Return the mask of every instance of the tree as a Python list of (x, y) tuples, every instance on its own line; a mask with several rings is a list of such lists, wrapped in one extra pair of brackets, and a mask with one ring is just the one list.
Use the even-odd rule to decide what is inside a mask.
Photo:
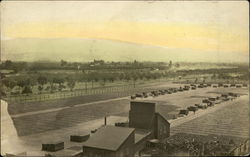
[(103, 79), (103, 84), (101, 85), (105, 86), (107, 79), (106, 77), (101, 78)]
[(1, 98), (5, 96), (6, 96), (6, 94), (3, 88), (0, 87), (0, 98)]
[(213, 75), (212, 74), (211, 79), (215, 79), (216, 78), (216, 74), (214, 72)]
[(74, 88), (76, 83), (75, 80), (70, 79), (70, 81), (69, 79), (67, 84), (71, 91), (73, 91), (73, 87)]
[(139, 73), (138, 79), (139, 78), (141, 80), (143, 80), (145, 76), (144, 73)]
[(27, 94), (27, 95), (31, 93), (32, 93), (32, 91), (31, 86), (27, 85), (26, 85), (23, 90), (22, 93), (23, 94)]
[(107, 80), (113, 83), (115, 79), (115, 76), (111, 73), (107, 73), (106, 76)]
[(82, 76), (81, 74), (81, 81), (82, 79), (85, 83), (85, 89), (87, 92), (87, 87), (88, 89), (87, 85), (88, 77), (87, 79), (87, 74), (85, 72)]
[(67, 84), (71, 92), (72, 91), (73, 91), (74, 88), (76, 84), (76, 81), (75, 80), (71, 78), (67, 78)]
[(172, 66), (172, 61), (170, 60), (169, 64), (169, 68), (173, 67)]
[(108, 78), (108, 74), (106, 73), (103, 73), (99, 74), (100, 77), (103, 81), (102, 86), (105, 86), (106, 82)]
[(145, 77), (148, 81), (149, 80), (152, 78), (151, 73), (146, 73)]
[(2, 82), (7, 88), (12, 89), (17, 85), (16, 81), (9, 79), (4, 79)]
[(55, 83), (59, 84), (59, 85), (64, 83), (65, 80), (62, 78), (53, 78), (53, 83)]
[(60, 91), (63, 89), (61, 88), (64, 82), (65, 82), (64, 78), (60, 78), (54, 77), (56, 78), (53, 78), (51, 83), (50, 84), (51, 93), (52, 93), (57, 89), (57, 85), (56, 87), (54, 84), (58, 84), (60, 86), (58, 86), (58, 90)]
[(128, 72), (127, 75), (126, 73), (124, 79), (127, 81), (131, 80), (131, 77)]
[(120, 73), (118, 76), (119, 81), (120, 80), (123, 80), (125, 78), (124, 73)]
[(175, 67), (179, 68), (181, 66), (179, 65), (181, 64), (177, 63), (176, 62)]
[(43, 76), (39, 76), (37, 80), (40, 85), (42, 85), (42, 86), (46, 84), (48, 80), (47, 81), (47, 77)]
[(56, 87), (52, 81), (50, 84), (50, 88), (46, 88), (51, 90), (50, 91), (52, 94), (55, 90), (56, 91), (57, 88)]
[(41, 93), (42, 89), (43, 91), (43, 86), (40, 85), (39, 84), (38, 89), (41, 95)]
[(67, 65), (67, 62), (63, 60), (61, 60), (61, 66), (63, 66)]
[(59, 84), (58, 89), (59, 91), (63, 91), (61, 90), (67, 87), (66, 86), (62, 84)]
[(6, 60), (4, 65), (6, 69), (11, 69), (13, 65), (12, 61), (10, 60)]
[[(87, 80), (88, 82), (91, 81), (92, 84), (92, 88), (93, 88), (93, 84), (95, 80), (97, 82), (98, 81), (98, 73), (95, 72), (90, 73), (87, 75)], [(97, 81), (96, 80), (97, 80)]]
[(196, 78), (194, 82), (197, 83), (198, 82), (198, 78)]
[(44, 76), (39, 76), (37, 80), (39, 85), (38, 88), (39, 92), (40, 90), (40, 95), (42, 90), (43, 90), (43, 86), (47, 83), (47, 78)]
[(134, 89), (135, 87), (136, 82), (138, 79), (138, 75), (135, 73), (132, 75), (133, 83)]
[(22, 79), (18, 81), (17, 84), (19, 87), (24, 88), (26, 86), (30, 86), (31, 84), (31, 80), (29, 79)]

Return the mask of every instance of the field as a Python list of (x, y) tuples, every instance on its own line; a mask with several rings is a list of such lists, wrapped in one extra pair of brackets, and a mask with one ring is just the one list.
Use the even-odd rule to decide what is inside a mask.
[(105, 103), (88, 105), (87, 106), (75, 107), (68, 108), (57, 111), (44, 113), (25, 116), (20, 117), (16, 118), (13, 118), (14, 123), (18, 131), (18, 134), (22, 136), (23, 135), (29, 135), (34, 133), (38, 133), (50, 130), (60, 129), (62, 128), (71, 127), (80, 123), (100, 118), (102, 118), (107, 115), (114, 114), (119, 114), (125, 111), (125, 112), (128, 111), (129, 107), (127, 104), (129, 100), (119, 100), (117, 101), (109, 102)]
[[(13, 110), (17, 108), (10, 105), (10, 109), (13, 109), (12, 113), (12, 117), (15, 125), (17, 129), (19, 135), (22, 136), (53, 130), (65, 128), (74, 126), (81, 123), (112, 115), (126, 116), (128, 115), (130, 99), (129, 97), (121, 97), (117, 99), (118, 95), (115, 97), (112, 94), (108, 95), (83, 97), (74, 98), (74, 106), (72, 106), (72, 101), (67, 99), (58, 101), (50, 102), (44, 102), (36, 104), (27, 104), (22, 108), (18, 108), (18, 110)], [(155, 97), (150, 97), (141, 99), (137, 98), (136, 100), (148, 101), (152, 101), (157, 103), (157, 108), (155, 109), (168, 119), (172, 118), (168, 113), (182, 109), (195, 104), (196, 103), (201, 103), (201, 100), (206, 97), (219, 95), (221, 93), (230, 92), (228, 91), (243, 94), (247, 92), (247, 88), (213, 88), (209, 87), (207, 88), (187, 91), (166, 95)], [(175, 84), (165, 84), (160, 86), (159, 84), (155, 84), (152, 86), (144, 89), (144, 91), (148, 91), (161, 88), (167, 88), (175, 86), (178, 87), (181, 85)], [(134, 92), (142, 91), (142, 89), (139, 90)]]

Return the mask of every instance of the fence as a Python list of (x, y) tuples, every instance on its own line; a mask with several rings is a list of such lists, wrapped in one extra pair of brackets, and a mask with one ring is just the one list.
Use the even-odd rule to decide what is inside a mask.
[(94, 95), (108, 93), (113, 93), (117, 95), (118, 96), (123, 96), (125, 91), (127, 95), (131, 95), (132, 94), (136, 91), (143, 89), (143, 87), (139, 85), (138, 85), (135, 89), (133, 84), (128, 84), (130, 85), (111, 86), (87, 89), (83, 89), (71, 91), (66, 91), (51, 93), (34, 94), (26, 95), (21, 94), (23, 95), (9, 96), (2, 99), (4, 99), (9, 102), (20, 103), (31, 102), (44, 101), (56, 99), (61, 99), (73, 97), (88, 95)]

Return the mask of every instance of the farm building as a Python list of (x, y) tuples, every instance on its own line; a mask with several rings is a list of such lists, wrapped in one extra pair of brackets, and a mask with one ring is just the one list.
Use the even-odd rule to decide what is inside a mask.
[(98, 130), (95, 134), (90, 137), (88, 141), (86, 141), (83, 145), (83, 156), (86, 157), (114, 157), (118, 156), (125, 157), (133, 157), (134, 155), (135, 132), (135, 129), (131, 128), (122, 127), (108, 126), (104, 126)]
[[(146, 145), (146, 141), (149, 139), (155, 139), (162, 140), (170, 136), (170, 123), (159, 113), (155, 112), (155, 103), (147, 102), (138, 102), (134, 101), (130, 103), (129, 120), (129, 127), (135, 128), (136, 129), (135, 134), (136, 139), (135, 148), (135, 152), (140, 152)], [(141, 137), (139, 141), (137, 137)], [(143, 132), (145, 133), (143, 134), (139, 134)]]
[(163, 139), (169, 137), (170, 133), (170, 124), (160, 113), (156, 113), (155, 110), (155, 103), (147, 102), (138, 102), (134, 101), (130, 103), (129, 120), (129, 127), (135, 128), (138, 129), (142, 129), (152, 131), (153, 134), (155, 138), (160, 139), (158, 140)]
[(148, 140), (155, 139), (161, 141), (165, 139), (170, 136), (170, 123), (160, 114), (155, 112), (155, 103), (145, 102), (138, 102), (134, 101), (130, 103), (131, 108), (129, 114), (129, 129), (126, 124), (125, 126), (120, 125), (116, 126), (104, 126), (96, 131), (89, 139), (89, 140), (84, 143), (83, 150), (83, 156), (90, 157), (94, 157), (98, 156), (105, 157), (111, 157), (115, 156), (126, 157), (132, 157), (136, 153), (140, 153), (141, 150), (145, 148)]

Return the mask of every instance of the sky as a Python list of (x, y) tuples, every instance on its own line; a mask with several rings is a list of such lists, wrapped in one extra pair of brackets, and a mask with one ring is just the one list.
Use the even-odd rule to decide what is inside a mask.
[(226, 52), (239, 54), (239, 56), (248, 56), (249, 52), (249, 14), (247, 1), (152, 1), (120, 1), (116, 2), (112, 1), (107, 2), (99, 1), (89, 2), (91, 1), (77, 1), (73, 2), (59, 1), (6, 1), (1, 3), (1, 40), (5, 40), (19, 38), (37, 38), (41, 39), (66, 38), (80, 38), (101, 39), (114, 40), (170, 48), (190, 49), (204, 53), (213, 52), (226, 54)]

